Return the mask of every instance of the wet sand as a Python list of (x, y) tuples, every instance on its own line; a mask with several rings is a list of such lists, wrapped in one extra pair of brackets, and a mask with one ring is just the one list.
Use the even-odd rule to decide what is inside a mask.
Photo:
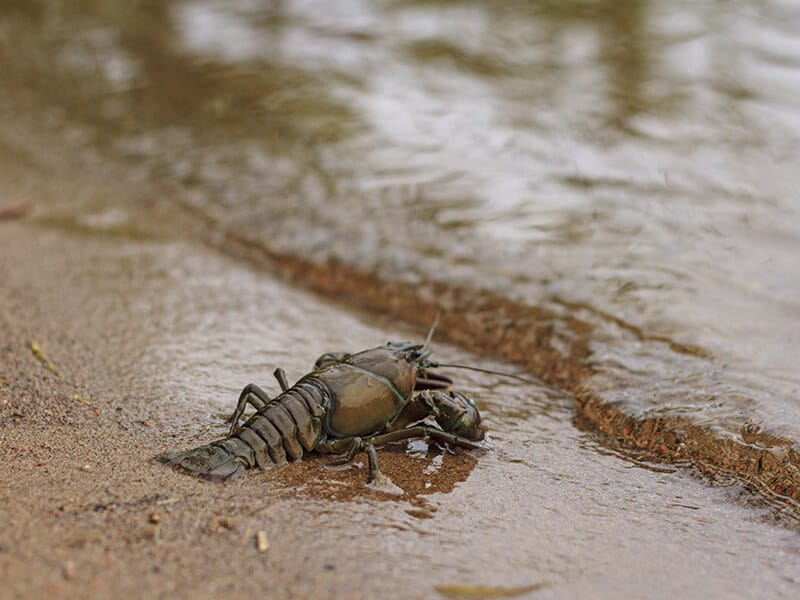
[[(203, 443), (221, 434), (237, 388), (282, 364), (295, 379), (321, 351), (369, 347), (394, 336), (423, 336), (395, 322), (356, 316), (199, 244), (160, 209), (159, 198), (170, 191), (103, 160), (88, 165), (36, 127), (19, 120), (1, 124), (0, 204), (26, 203), (28, 216), (0, 223), (0, 450), (0, 597), (34, 598), (52, 594), (61, 597), (217, 597), (222, 596), (431, 598), (474, 597), (794, 597), (800, 581), (797, 565), (800, 541), (795, 530), (770, 524), (772, 512), (748, 505), (748, 496), (737, 488), (715, 488), (668, 466), (638, 465), (605, 449), (592, 435), (575, 429), (573, 400), (533, 387), (495, 386), (482, 377), (463, 377), (470, 392), (480, 392), (494, 448), (486, 453), (448, 455), (433, 447), (423, 459), (398, 450), (381, 452), (383, 471), (406, 492), (399, 499), (364, 488), (363, 468), (344, 472), (326, 470), (319, 458), (272, 473), (252, 473), (231, 485), (214, 485), (189, 478), (152, 461), (156, 453)], [(443, 356), (479, 361), (457, 349), (437, 344)], [(527, 414), (504, 414), (504, 394), (512, 407), (526, 406)], [(255, 535), (265, 531), (270, 547), (261, 553)]]

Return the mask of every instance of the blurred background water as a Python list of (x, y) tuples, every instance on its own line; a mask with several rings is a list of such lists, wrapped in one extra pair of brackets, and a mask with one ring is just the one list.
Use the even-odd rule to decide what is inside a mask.
[(637, 415), (683, 413), (733, 436), (749, 418), (800, 443), (800, 373), (800, 283), (795, 262), (800, 254), (800, 5), (790, 2), (600, 0), (479, 2), (464, 0), (220, 1), (0, 0), (0, 83), (7, 92), (26, 90), (52, 107), (44, 118), (97, 162), (110, 155), (186, 188), (193, 205), (220, 227), (278, 251), (344, 262), (408, 281), (434, 280), (490, 290), (528, 304), (557, 306), (597, 325), (592, 342), (595, 385), (606, 399)]

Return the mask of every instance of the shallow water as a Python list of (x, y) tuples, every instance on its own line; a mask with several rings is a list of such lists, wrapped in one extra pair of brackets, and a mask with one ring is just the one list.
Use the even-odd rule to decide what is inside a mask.
[(532, 304), (557, 307), (593, 323), (594, 388), (635, 415), (684, 414), (733, 436), (748, 419), (800, 442), (799, 381), (795, 349), (800, 341), (800, 290), (793, 257), (800, 255), (800, 203), (798, 199), (800, 61), (796, 56), (800, 12), (790, 3), (642, 2), (503, 3), (408, 1), (312, 3), (205, 0), (152, 4), (136, 10), (120, 2), (84, 2), (80, 11), (57, 2), (3, 2), (0, 41), (8, 82), (46, 94), (54, 108), (48, 118), (89, 156), (108, 152), (188, 190), (191, 203), (223, 228), (275, 250), (321, 259), (334, 258), (410, 281), (438, 280), (491, 289)]

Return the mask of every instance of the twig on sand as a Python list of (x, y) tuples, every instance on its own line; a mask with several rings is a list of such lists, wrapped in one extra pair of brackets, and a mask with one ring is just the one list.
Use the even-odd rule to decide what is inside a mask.
[(46, 368), (55, 374), (60, 377), (61, 373), (56, 369), (42, 351), (38, 343), (32, 340), (29, 345), (32, 352), (35, 358)]
[(19, 219), (27, 215), (28, 211), (28, 206), (22, 203), (4, 206), (0, 206), (0, 221)]

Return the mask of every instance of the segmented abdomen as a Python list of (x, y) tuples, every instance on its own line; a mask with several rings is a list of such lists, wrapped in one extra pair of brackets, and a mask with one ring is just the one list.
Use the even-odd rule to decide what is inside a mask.
[(258, 466), (262, 468), (286, 463), (288, 459), (300, 460), (305, 452), (313, 450), (324, 436), (322, 421), (328, 405), (327, 395), (319, 383), (309, 378), (302, 380), (273, 400), (265, 407), (255, 414), (232, 436), (218, 443), (246, 462), (248, 467)]

